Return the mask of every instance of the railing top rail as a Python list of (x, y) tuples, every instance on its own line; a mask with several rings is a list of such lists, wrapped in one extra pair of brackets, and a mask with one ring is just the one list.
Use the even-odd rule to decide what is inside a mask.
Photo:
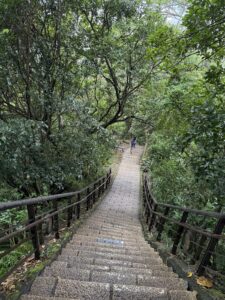
[(189, 212), (196, 215), (202, 215), (200, 216), (210, 217), (218, 219), (225, 219), (225, 213), (220, 213), (208, 211), (205, 211), (183, 207), (170, 204), (162, 203), (157, 201), (154, 197), (151, 192), (150, 187), (149, 179), (148, 178), (146, 182), (148, 187), (148, 192), (149, 192), (151, 197), (153, 201), (153, 202), (162, 207), (166, 207), (178, 210), (184, 212)]
[(65, 198), (69, 198), (74, 196), (85, 191), (96, 183), (106, 177), (104, 176), (101, 177), (94, 182), (82, 189), (78, 191), (71, 192), (58, 194), (46, 196), (41, 196), (33, 198), (28, 198), (23, 200), (19, 200), (11, 201), (0, 203), (0, 212), (5, 210), (19, 207), (28, 205), (44, 203), (44, 202), (49, 201)]
[(181, 211), (185, 212), (189, 212), (193, 214), (209, 217), (216, 218), (216, 219), (223, 218), (225, 219), (225, 213), (219, 213), (215, 212), (207, 211), (198, 210), (184, 207), (181, 207), (174, 205), (159, 203), (157, 203), (163, 207), (166, 207), (175, 209), (179, 209)]

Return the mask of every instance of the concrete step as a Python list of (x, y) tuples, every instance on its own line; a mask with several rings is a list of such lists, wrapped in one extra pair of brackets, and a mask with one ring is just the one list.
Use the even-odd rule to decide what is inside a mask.
[(133, 232), (142, 232), (142, 225), (141, 227), (140, 222), (138, 226), (136, 225), (126, 224), (128, 223), (120, 224), (111, 223), (113, 222), (110, 219), (109, 222), (101, 221), (96, 218), (98, 217), (95, 217), (95, 220), (88, 219), (84, 224), (84, 226), (86, 226), (90, 228), (103, 228), (107, 229), (108, 228), (118, 230), (122, 230), (120, 229), (127, 230)]
[(81, 239), (92, 240), (96, 240), (97, 238), (106, 239), (122, 240), (124, 244), (125, 243), (141, 244), (144, 245), (148, 243), (141, 237), (140, 238), (136, 237), (128, 238), (130, 237), (125, 237), (121, 236), (121, 235), (100, 233), (101, 234), (90, 232), (91, 231), (88, 231), (84, 232), (80, 232), (75, 235), (74, 238)]
[(133, 221), (127, 222), (129, 221), (125, 221), (121, 218), (114, 218), (107, 217), (109, 218), (98, 216), (94, 216), (96, 217), (91, 217), (88, 219), (88, 223), (90, 224), (94, 224), (96, 221), (96, 219), (99, 224), (105, 224), (110, 225), (127, 227), (132, 228), (140, 228), (140, 223), (138, 223)]
[(169, 291), (169, 300), (196, 300), (197, 298), (197, 293), (194, 291), (191, 292), (189, 291), (171, 290), (173, 291)]
[[(170, 274), (167, 272), (167, 276), (163, 277), (157, 277), (150, 274), (142, 274), (133, 272), (131, 273), (125, 273), (112, 271), (112, 272), (101, 270), (102, 271), (92, 270), (86, 270), (78, 268), (77, 266), (72, 268), (60, 268), (62, 269), (50, 267), (45, 268), (43, 275), (45, 277), (54, 277), (58, 278), (85, 281), (97, 282), (118, 284), (122, 284), (144, 286), (163, 288), (163, 287), (167, 288), (171, 290), (178, 290), (187, 289), (187, 283), (182, 280), (178, 278), (169, 277)], [(140, 272), (140, 269), (137, 270)]]
[(125, 247), (125, 248), (129, 247), (147, 248), (148, 246), (148, 250), (150, 248), (149, 244), (146, 242), (128, 242), (122, 239), (112, 239), (104, 237), (105, 238), (97, 237), (89, 237), (81, 235), (75, 235), (75, 236), (71, 241), (70, 243), (83, 243), (81, 244), (88, 243), (97, 243), (97, 244), (121, 247)]
[(53, 296), (53, 292), (55, 288), (57, 283), (57, 279), (53, 277), (37, 277), (34, 281), (31, 287), (30, 291), (31, 295), (40, 296), (44, 296), (48, 297)]
[(144, 286), (162, 288), (167, 288), (171, 290), (186, 290), (187, 288), (187, 283), (180, 279), (176, 278), (164, 277), (160, 277), (152, 276), (148, 274), (141, 275), (133, 273), (127, 273), (109, 272), (105, 272), (93, 271), (91, 274), (91, 281), (115, 284), (120, 284), (133, 285)]
[(94, 258), (90, 257), (83, 257), (64, 255), (59, 255), (57, 259), (57, 261), (64, 262), (68, 262), (70, 264), (77, 264), (75, 263), (82, 264), (80, 263), (87, 264), (94, 264)]
[(144, 268), (143, 269), (139, 268), (131, 268), (124, 266), (111, 266), (111, 271), (113, 271), (119, 273), (125, 273), (123, 274), (129, 273), (141, 275), (144, 274), (161, 277), (169, 277), (178, 278), (178, 275), (169, 270), (165, 270), (158, 268), (156, 268), (152, 267), (152, 269), (148, 269)]
[(142, 232), (140, 231), (133, 231), (129, 229), (119, 228), (117, 229), (113, 227), (93, 226), (87, 226), (87, 225), (77, 230), (77, 234), (79, 232), (87, 231), (94, 232), (100, 232), (104, 233), (105, 232), (113, 234), (119, 234), (130, 237), (134, 236), (138, 234), (141, 238), (142, 234)]
[(110, 271), (110, 266), (99, 265), (95, 264), (88, 264), (76, 262), (77, 263), (70, 263), (62, 261), (54, 261), (50, 266), (51, 269), (54, 270), (60, 270), (63, 268), (73, 268), (95, 271)]
[(63, 279), (68, 279), (84, 281), (90, 281), (90, 277), (91, 271), (89, 270), (77, 268), (63, 268), (59, 269), (48, 267), (46, 267), (44, 271), (42, 276), (45, 277), (59, 277)]
[(110, 285), (107, 283), (89, 282), (85, 282), (72, 280), (68, 280), (60, 279), (57, 284), (55, 292), (55, 296), (59, 297), (63, 297), (76, 299), (77, 298), (81, 300), (92, 300), (90, 299), (109, 300), (110, 298)]
[(117, 284), (113, 285), (113, 295), (112, 299), (115, 300), (129, 299), (136, 300), (143, 300), (147, 299), (156, 300), (168, 300), (168, 294), (166, 289), (162, 288), (146, 287), (142, 287), (130, 285), (124, 285)]
[[(82, 300), (89, 300), (93, 299), (110, 300), (110, 284), (106, 283), (86, 282), (71, 280), (59, 280), (55, 292), (55, 296), (68, 297), (77, 297)], [(162, 300), (168, 300), (168, 293), (166, 289), (162, 288), (142, 287), (131, 285), (113, 284), (111, 288), (112, 299), (123, 300), (121, 299), (143, 300), (147, 299)]]
[[(89, 229), (83, 228), (85, 229), (79, 230), (78, 229), (77, 234), (81, 235), (96, 236), (100, 236), (98, 235), (109, 237), (107, 236), (118, 238), (129, 241), (130, 240), (135, 240), (144, 241), (141, 235), (142, 234), (133, 233), (129, 233), (121, 231), (104, 230), (100, 229)], [(141, 237), (137, 238), (138, 234)]]
[(120, 230), (135, 233), (142, 234), (142, 230), (141, 226), (129, 226), (112, 224), (100, 222), (95, 222), (90, 224), (90, 222), (88, 222), (83, 226), (89, 229), (94, 229), (115, 230)]
[(28, 295), (24, 295), (19, 299), (22, 300), (79, 300), (79, 298), (72, 298), (56, 297), (52, 297), (40, 296)]
[[(162, 264), (152, 264), (154, 263), (148, 264), (134, 263), (130, 261), (122, 260), (113, 260), (97, 258), (96, 259), (90, 258), (82, 258), (70, 256), (66, 256), (63, 255), (59, 256), (57, 261), (53, 262), (54, 263), (50, 266), (55, 265), (59, 268), (62, 266), (63, 267), (72, 267), (81, 266), (82, 269), (89, 269), (88, 266), (90, 266), (95, 265), (97, 269), (99, 266), (99, 270), (103, 268), (103, 269), (110, 268), (110, 270), (112, 266), (116, 266), (120, 268), (125, 267), (127, 268), (126, 272), (132, 273), (134, 268), (135, 269), (143, 269), (141, 273), (149, 273), (149, 271), (145, 271), (145, 270), (156, 271), (171, 271), (171, 268), (168, 268), (166, 265)], [(175, 276), (178, 276), (174, 273), (171, 273)], [(93, 268), (95, 267), (90, 267)]]
[(156, 259), (156, 258), (151, 256), (150, 254), (148, 255), (139, 256), (133, 255), (120, 254), (110, 253), (101, 252), (83, 251), (75, 251), (70, 249), (66, 249), (66, 248), (62, 250), (62, 255), (73, 256), (97, 258), (101, 258), (113, 260), (122, 260), (134, 262), (139, 263), (144, 263), (144, 264), (148, 263), (157, 264), (161, 264), (162, 262), (161, 258)]
[(122, 249), (127, 250), (144, 251), (148, 251), (151, 249), (152, 249), (149, 244), (145, 244), (144, 246), (137, 246), (137, 244), (130, 245), (126, 245), (119, 243), (115, 243), (114, 245), (113, 241), (102, 240), (96, 241), (82, 241), (72, 240), (68, 245), (82, 246), (93, 247), (99, 247), (97, 246), (103, 247), (106, 249)]
[(152, 265), (151, 269), (143, 268), (137, 268), (130, 266), (125, 265), (121, 266), (121, 264), (117, 265), (112, 265), (90, 264), (77, 263), (71, 264), (66, 262), (62, 262), (54, 261), (50, 267), (46, 267), (42, 275), (47, 277), (56, 276), (60, 276), (60, 277), (77, 279), (86, 281), (92, 273), (91, 274), (87, 271), (110, 272), (124, 274), (128, 274), (143, 275), (143, 278), (140, 278), (140, 281), (147, 282), (151, 276), (156, 277), (173, 278), (177, 280), (178, 278), (177, 274), (173, 273), (169, 268), (165, 268), (163, 265), (157, 267)]
[(67, 249), (75, 251), (81, 251), (100, 252), (111, 253), (128, 255), (145, 256), (150, 256), (154, 258), (162, 260), (160, 259), (158, 253), (153, 250), (153, 249), (149, 247), (149, 250), (145, 250), (139, 251), (141, 250), (135, 250), (117, 249), (113, 248), (115, 249), (106, 248), (99, 246), (93, 247), (95, 246), (79, 246), (72, 244), (68, 244), (65, 249)]

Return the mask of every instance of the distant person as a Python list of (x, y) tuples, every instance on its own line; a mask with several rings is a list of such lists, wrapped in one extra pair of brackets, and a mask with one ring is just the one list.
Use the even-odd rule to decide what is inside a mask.
[(131, 139), (131, 143), (130, 152), (132, 155), (132, 150), (135, 148), (137, 140), (136, 141), (136, 137), (134, 137)]

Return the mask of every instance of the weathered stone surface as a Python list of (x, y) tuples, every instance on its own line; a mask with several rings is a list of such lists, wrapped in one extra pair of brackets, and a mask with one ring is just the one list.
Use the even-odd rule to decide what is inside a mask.
[(169, 291), (169, 300), (194, 300), (198, 299), (196, 297), (196, 292), (184, 291), (176, 290), (172, 290), (174, 291)]
[(111, 283), (111, 284), (114, 283), (120, 284), (135, 285), (136, 283), (136, 275), (132, 274), (127, 274), (112, 272), (98, 272), (94, 271), (92, 274), (92, 278), (91, 276), (92, 281), (98, 282)]
[(160, 270), (154, 269), (156, 270), (152, 270), (152, 275), (158, 277), (174, 278), (176, 278), (177, 280), (178, 276), (176, 273), (169, 271)]
[(132, 263), (132, 267), (136, 268), (147, 269), (162, 271), (169, 271), (169, 268), (165, 265), (163, 263), (161, 264), (147, 263), (149, 264), (136, 263)]
[(145, 245), (148, 243), (143, 240), (143, 239), (136, 237), (138, 238), (134, 238), (137, 236), (135, 234), (134, 237), (123, 237), (123, 239), (120, 235), (116, 234), (113, 234), (109, 232), (108, 234), (103, 233), (99, 233), (87, 232), (89, 231), (81, 233), (80, 233), (76, 235), (76, 240), (89, 240), (93, 241), (96, 240), (100, 238), (104, 239), (115, 239), (115, 240), (119, 239), (124, 241), (124, 243), (128, 243), (134, 244)]
[(74, 298), (72, 299), (73, 298), (68, 299), (70, 298), (54, 297), (38, 296), (29, 295), (25, 295), (23, 296), (19, 299), (24, 300), (79, 300), (78, 298)]
[(51, 296), (53, 293), (53, 291), (57, 281), (56, 278), (50, 277), (37, 277), (33, 283), (33, 284), (31, 288), (31, 294), (39, 296), (43, 296), (43, 295), (47, 296)]
[(52, 268), (58, 269), (67, 268), (68, 266), (68, 262), (61, 261), (55, 260), (57, 261), (53, 261), (50, 266)]
[(168, 277), (155, 277), (150, 275), (144, 274), (146, 275), (137, 275), (137, 281), (138, 285), (142, 286), (161, 287), (167, 288), (169, 290), (178, 290), (178, 289), (182, 290), (186, 290), (187, 288), (187, 283), (181, 279)]
[(109, 284), (90, 282), (86, 282), (71, 280), (59, 280), (55, 292), (55, 296), (59, 297), (78, 298), (81, 300), (91, 300), (95, 299), (102, 300), (109, 300), (110, 294), (110, 286)]
[(124, 273), (141, 274), (148, 274), (152, 275), (152, 271), (151, 269), (147, 269), (133, 268), (132, 269), (130, 268), (118, 266), (112, 266), (111, 269), (112, 271), (117, 272)]
[(88, 281), (90, 277), (90, 272), (89, 270), (70, 268), (62, 268), (61, 270), (57, 268), (51, 268), (47, 267), (44, 272), (43, 275), (43, 276), (47, 276), (58, 277), (66, 279), (71, 279), (84, 281)]
[(83, 238), (84, 239), (80, 239), (72, 240), (70, 244), (73, 246), (74, 245), (86, 245), (84, 246), (90, 245), (95, 247), (98, 246), (104, 247), (115, 248), (121, 249), (122, 248), (134, 250), (148, 250), (153, 251), (152, 247), (151, 249), (149, 245), (150, 244), (144, 243), (146, 244), (141, 243), (131, 242), (125, 242), (124, 240), (122, 244), (118, 244), (108, 243), (102, 239), (103, 240), (101, 240), (97, 238), (93, 239)]
[(110, 271), (110, 267), (108, 266), (98, 265), (82, 264), (69, 264), (69, 267), (75, 269), (75, 270), (78, 269), (84, 269), (94, 271)]
[(132, 267), (132, 262), (124, 260), (125, 261), (118, 260), (114, 260), (106, 259), (96, 258), (95, 260), (95, 264), (98, 265), (115, 266), (121, 266)]
[(65, 255), (61, 255), (56, 259), (59, 261), (68, 262), (68, 264), (80, 263), (89, 264), (93, 264), (94, 262), (94, 258), (88, 257), (81, 257)]
[(148, 250), (136, 250), (120, 248), (107, 248), (96, 245), (91, 246), (87, 246), (81, 245), (80, 246), (72, 244), (68, 244), (65, 249), (67, 250), (78, 251), (99, 252), (109, 253), (126, 255), (145, 256), (149, 256), (147, 257), (153, 258), (161, 262), (162, 262), (157, 253), (151, 250), (153, 249), (149, 248), (149, 252)]
[(154, 299), (161, 300), (168, 300), (167, 291), (166, 289), (160, 288), (148, 287), (144, 287), (128, 285), (113, 285), (113, 300), (145, 300), (149, 299), (150, 300)]

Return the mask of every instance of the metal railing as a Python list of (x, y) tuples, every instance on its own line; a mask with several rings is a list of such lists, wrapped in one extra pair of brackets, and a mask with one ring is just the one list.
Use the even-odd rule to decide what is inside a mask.
[[(111, 169), (107, 174), (83, 189), (78, 191), (27, 199), (0, 203), (0, 216), (5, 213), (9, 213), (14, 211), (15, 216), (18, 211), (23, 211), (25, 216), (27, 214), (27, 219), (12, 226), (9, 233), (9, 227), (1, 228), (0, 237), (0, 259), (14, 251), (24, 243), (28, 241), (32, 241), (32, 250), (27, 256), (33, 253), (36, 260), (40, 260), (42, 246), (45, 242), (45, 237), (53, 234), (55, 239), (59, 239), (60, 235), (60, 228), (65, 227), (70, 227), (73, 221), (80, 219), (80, 215), (93, 207), (93, 205), (109, 186), (111, 181)], [(20, 260), (7, 274), (2, 277), (6, 278), (20, 263)], [(16, 242), (11, 245), (10, 240), (16, 239)], [(0, 282), (4, 279), (0, 278)]]
[(224, 232), (225, 222), (225, 214), (221, 213), (197, 210), (168, 204), (160, 203), (155, 200), (150, 189), (150, 184), (147, 175), (144, 175), (143, 182), (143, 215), (149, 231), (155, 236), (156, 240), (166, 242), (171, 248), (171, 253), (179, 257), (187, 262), (198, 276), (205, 274), (214, 278), (216, 278), (217, 283), (223, 285), (225, 274), (225, 236)]

